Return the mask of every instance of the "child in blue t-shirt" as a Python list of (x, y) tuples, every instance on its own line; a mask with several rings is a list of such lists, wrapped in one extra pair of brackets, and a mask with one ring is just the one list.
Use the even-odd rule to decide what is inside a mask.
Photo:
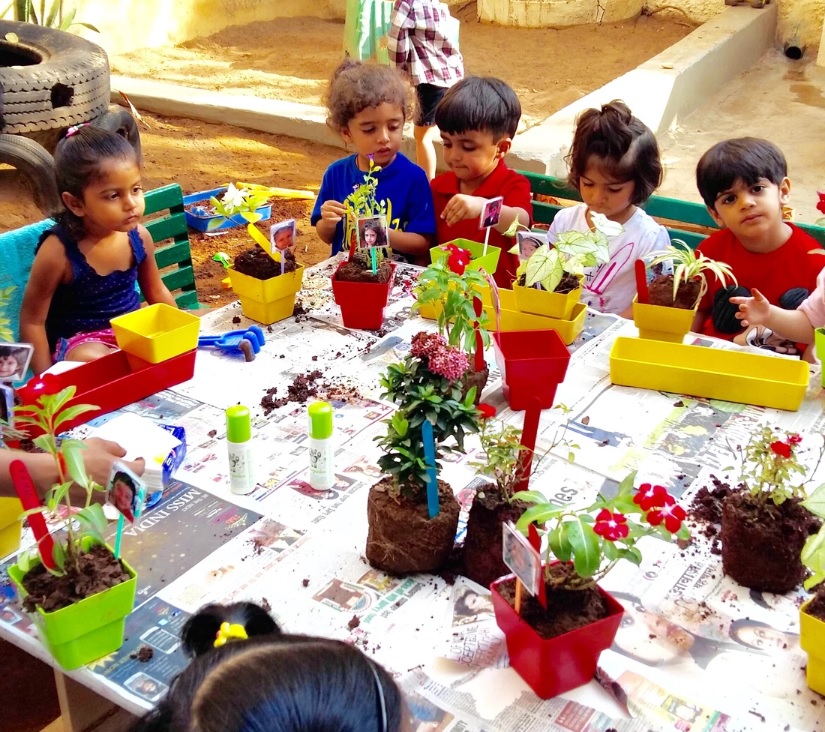
[(345, 142), (354, 146), (355, 154), (335, 162), (326, 170), (311, 218), (321, 239), (332, 245), (332, 255), (344, 249), (345, 199), (364, 182), (364, 175), (370, 170), (370, 160), (381, 169), (375, 175), (377, 182), (375, 199), (386, 203), (389, 243), (393, 251), (416, 264), (428, 264), (428, 253), (436, 227), (431, 193), (426, 173), (399, 152), (404, 124), (408, 114), (408, 87), (402, 76), (393, 68), (361, 63), (347, 59), (335, 71), (328, 94), (329, 124), (340, 133)]

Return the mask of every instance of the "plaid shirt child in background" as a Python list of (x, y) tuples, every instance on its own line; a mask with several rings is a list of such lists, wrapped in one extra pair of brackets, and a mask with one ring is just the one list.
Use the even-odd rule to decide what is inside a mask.
[(417, 100), (414, 122), (417, 163), (427, 174), (429, 181), (435, 176), (436, 158), (434, 143), (437, 130), (434, 123), (435, 107), (448, 88), (464, 77), (463, 59), (458, 49), (457, 34), (451, 35), (451, 24), (458, 24), (451, 17), (446, 4), (437, 0), (395, 0), (388, 42), (388, 53), (391, 64), (395, 64), (410, 80), (415, 87)]

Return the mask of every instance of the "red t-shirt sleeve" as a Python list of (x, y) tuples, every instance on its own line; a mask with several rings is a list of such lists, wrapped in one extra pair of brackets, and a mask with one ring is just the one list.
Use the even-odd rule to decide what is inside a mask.
[(526, 211), (529, 217), (529, 224), (532, 224), (533, 219), (532, 206), (532, 197), (529, 180), (524, 176), (516, 172), (511, 170), (502, 188), (503, 203), (507, 206), (520, 208)]

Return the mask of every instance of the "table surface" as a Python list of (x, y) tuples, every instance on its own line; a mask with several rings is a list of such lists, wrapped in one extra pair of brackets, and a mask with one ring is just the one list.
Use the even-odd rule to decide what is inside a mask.
[[(805, 656), (798, 646), (798, 608), (804, 593), (779, 596), (750, 592), (723, 576), (711, 541), (698, 532), (687, 550), (650, 539), (641, 567), (618, 565), (601, 583), (628, 608), (614, 647), (601, 655), (597, 681), (554, 700), (539, 701), (508, 665), (503, 637), (495, 625), (486, 591), (461, 577), (451, 586), (438, 576), (389, 577), (369, 566), (364, 559), (367, 492), (378, 476), (374, 441), (393, 407), (379, 399), (378, 377), (386, 365), (405, 353), (414, 332), (435, 327), (410, 313), (416, 268), (400, 265), (381, 333), (343, 329), (329, 286), (333, 259), (308, 270), (298, 300), (305, 313), (265, 328), (267, 344), (252, 363), (210, 349), (199, 351), (194, 379), (124, 409), (186, 428), (188, 454), (162, 501), (125, 532), (122, 552), (139, 573), (137, 607), (127, 620), (126, 640), (119, 652), (68, 675), (135, 714), (150, 708), (186, 664), (177, 639), (183, 622), (206, 602), (250, 600), (267, 605), (286, 631), (328, 636), (353, 642), (398, 675), (422, 730), (683, 729), (705, 729), (812, 730), (824, 717), (822, 699), (807, 688), (804, 676)], [(608, 354), (615, 335), (635, 335), (633, 323), (590, 311), (555, 402), (569, 407), (542, 412), (536, 453), (542, 455), (567, 422), (567, 439), (577, 446), (572, 464), (560, 446), (535, 466), (531, 486), (560, 502), (582, 502), (611, 489), (632, 469), (639, 469), (638, 480), (667, 486), (687, 507), (693, 494), (735, 462), (728, 445), (742, 443), (758, 423), (767, 422), (809, 436), (824, 433), (819, 367), (812, 368), (811, 385), (799, 412), (787, 412), (611, 385)], [(337, 481), (332, 491), (317, 493), (307, 485), (306, 403), (289, 402), (265, 416), (260, 403), (268, 389), (285, 398), (296, 377), (317, 370), (318, 396), (331, 400), (335, 408)], [(248, 497), (229, 492), (224, 408), (240, 401), (253, 410), (257, 487)], [(47, 662), (51, 660), (17, 602), (5, 575), (9, 560), (0, 565), (0, 635)], [(467, 455), (445, 463), (442, 477), (451, 484), (463, 508), (458, 539), (462, 539), (468, 507), (479, 479), (468, 463), (484, 458), (473, 438)], [(202, 333), (217, 333), (251, 324), (236, 303), (203, 316)], [(524, 414), (507, 409), (491, 348), (490, 379), (483, 398), (519, 427)], [(472, 616), (454, 606), (467, 593), (480, 595)], [(130, 656), (144, 644), (154, 649), (153, 659), (143, 664)], [(746, 618), (756, 621), (734, 637), (732, 622)], [(804, 459), (813, 464), (817, 438), (810, 437)], [(85, 436), (111, 415), (76, 431)]]

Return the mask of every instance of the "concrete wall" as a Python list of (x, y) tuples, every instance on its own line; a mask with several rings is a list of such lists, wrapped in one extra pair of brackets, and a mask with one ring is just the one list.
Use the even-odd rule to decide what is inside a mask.
[(478, 0), (477, 5), (479, 18), (484, 21), (505, 25), (537, 28), (619, 21), (637, 17), (645, 4), (643, 0)]

